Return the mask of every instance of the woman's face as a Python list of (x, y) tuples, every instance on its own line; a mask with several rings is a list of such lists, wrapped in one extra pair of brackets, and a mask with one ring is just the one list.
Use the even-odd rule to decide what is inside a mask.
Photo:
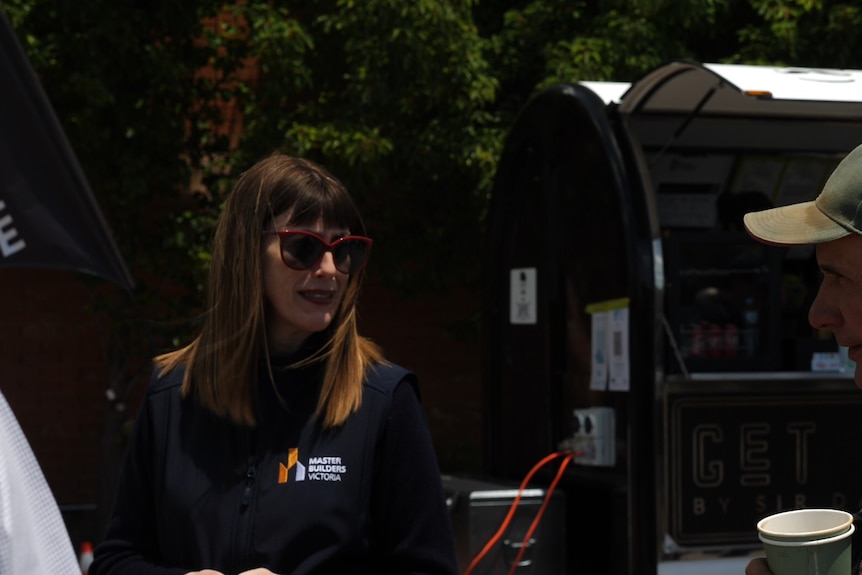
[[(307, 337), (328, 327), (335, 316), (346, 289), (349, 276), (336, 270), (331, 251), (324, 252), (320, 260), (306, 270), (297, 270), (286, 266), (282, 259), (279, 236), (272, 234), (265, 236), (263, 250), (262, 261), (268, 343), (273, 354), (283, 354), (295, 352)], [(329, 242), (348, 234), (349, 230), (325, 227), (322, 222), (310, 227), (291, 227), (286, 213), (275, 218), (276, 230), (299, 230), (313, 232)]]

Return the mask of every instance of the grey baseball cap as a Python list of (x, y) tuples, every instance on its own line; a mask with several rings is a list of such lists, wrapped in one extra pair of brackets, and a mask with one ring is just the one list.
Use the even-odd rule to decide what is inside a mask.
[(746, 229), (751, 236), (764, 243), (782, 246), (812, 244), (830, 241), (855, 233), (862, 234), (862, 144), (850, 152), (837, 166), (827, 180), (819, 195), (812, 201), (793, 204), (745, 214), (743, 220)]

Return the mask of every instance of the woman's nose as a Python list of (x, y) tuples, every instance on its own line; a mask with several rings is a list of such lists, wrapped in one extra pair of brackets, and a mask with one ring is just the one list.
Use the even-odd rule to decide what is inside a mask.
[(334, 260), (334, 255), (331, 250), (327, 250), (322, 256), (317, 267), (317, 273), (322, 275), (335, 276), (337, 271)]

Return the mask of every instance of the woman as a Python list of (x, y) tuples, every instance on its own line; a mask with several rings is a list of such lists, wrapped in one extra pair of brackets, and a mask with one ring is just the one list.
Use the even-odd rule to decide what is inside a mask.
[(97, 546), (90, 574), (273, 574), (457, 573), (452, 535), (437, 464), (412, 373), (385, 361), (378, 347), (357, 333), (356, 305), (363, 270), (372, 244), (355, 206), (343, 185), (323, 168), (307, 160), (276, 154), (257, 163), (240, 177), (216, 225), (208, 290), (208, 312), (199, 334), (187, 347), (156, 357), (156, 372), (138, 417), (105, 540)]

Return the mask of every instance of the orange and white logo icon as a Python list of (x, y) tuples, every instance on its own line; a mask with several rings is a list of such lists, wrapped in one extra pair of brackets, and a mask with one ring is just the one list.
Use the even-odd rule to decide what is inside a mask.
[(305, 473), (306, 469), (304, 465), (298, 461), (299, 455), (298, 448), (291, 448), (288, 450), (287, 465), (286, 464), (279, 462), (279, 472), (278, 483), (280, 484), (287, 483), (289, 479), (289, 473), (291, 469), (296, 468), (294, 480), (298, 482), (305, 480)]

